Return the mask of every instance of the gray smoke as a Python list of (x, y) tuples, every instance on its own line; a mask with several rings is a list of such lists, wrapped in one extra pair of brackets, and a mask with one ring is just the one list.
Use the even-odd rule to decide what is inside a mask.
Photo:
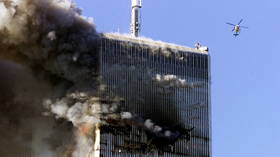
[[(42, 99), (49, 96), (50, 91), (52, 90), (50, 85), (44, 80), (34, 77), (32, 71), (18, 64), (8, 61), (0, 60), (0, 99), (1, 103), (0, 108), (0, 152), (1, 156), (10, 157), (22, 156), (22, 154), (26, 154), (28, 156), (44, 157), (51, 156), (55, 156), (55, 153), (60, 153), (64, 148), (63, 144), (59, 143), (70, 143), (69, 137), (72, 137), (72, 126), (67, 123), (63, 123), (56, 121), (52, 118), (43, 116), (41, 114), (44, 110), (41, 104)], [(54, 138), (49, 138), (54, 135)], [(63, 135), (65, 136), (58, 136)]]
[[(31, 66), (42, 66), (46, 70), (54, 74), (76, 83), (79, 79), (84, 78), (86, 73), (89, 73), (88, 69), (83, 67), (93, 66), (96, 62), (93, 57), (97, 45), (98, 35), (96, 32), (94, 25), (81, 15), (81, 11), (72, 3), (68, 0), (2, 0), (0, 3), (0, 13), (1, 18), (0, 25), (0, 46), (1, 50), (0, 55), (3, 57), (14, 60), (22, 64), (33, 64)], [(89, 60), (82, 60), (87, 56)], [(72, 71), (69, 71), (70, 67)]]
[[(67, 156), (79, 156), (81, 139), (83, 139), (79, 133), (79, 126), (88, 121), (94, 122), (98, 119), (81, 114), (85, 109), (85, 103), (74, 102), (77, 99), (71, 99), (73, 102), (63, 102), (73, 93), (85, 93), (88, 95), (96, 95), (96, 89), (98, 86), (97, 79), (92, 77), (96, 75), (97, 63), (97, 51), (99, 36), (91, 19), (81, 16), (81, 10), (76, 7), (70, 0), (0, 0), (0, 86), (0, 152), (1, 156), (9, 157), (24, 156), (44, 157)], [(50, 112), (55, 113), (56, 117), (55, 119)], [(74, 123), (70, 123), (62, 119), (67, 119)], [(48, 113), (45, 109), (49, 109)]]

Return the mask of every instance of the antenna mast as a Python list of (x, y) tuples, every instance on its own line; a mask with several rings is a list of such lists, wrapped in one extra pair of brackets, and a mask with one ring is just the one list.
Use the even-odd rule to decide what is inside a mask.
[(140, 30), (140, 8), (142, 8), (142, 0), (132, 0), (132, 6), (131, 21), (131, 33), (134, 37), (138, 37)]

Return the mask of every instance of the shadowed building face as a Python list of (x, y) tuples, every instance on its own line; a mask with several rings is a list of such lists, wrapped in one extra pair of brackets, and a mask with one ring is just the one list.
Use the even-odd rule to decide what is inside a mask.
[(132, 38), (119, 35), (105, 34), (101, 42), (100, 55), (100, 72), (102, 81), (113, 95), (117, 95), (125, 99), (121, 107), (122, 112), (129, 112), (138, 116), (144, 121), (148, 119), (153, 123), (151, 127), (155, 130), (159, 127), (158, 131), (151, 131), (137, 125), (131, 125), (126, 128), (121, 128), (130, 131), (125, 133), (114, 134), (106, 132), (101, 137), (101, 141), (107, 141), (105, 145), (101, 142), (101, 155), (106, 156), (120, 156), (124, 155), (135, 156), (142, 154), (149, 156), (156, 156), (155, 154), (167, 156), (185, 156), (202, 157), (211, 156), (210, 146), (210, 112), (209, 65), (209, 55), (190, 48), (179, 47), (166, 43), (153, 42), (144, 39)]

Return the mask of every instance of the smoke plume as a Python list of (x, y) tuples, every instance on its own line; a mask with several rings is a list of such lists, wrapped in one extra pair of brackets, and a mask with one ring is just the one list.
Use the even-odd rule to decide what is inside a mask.
[[(85, 105), (78, 102), (64, 102), (71, 93), (86, 93), (90, 95), (96, 95), (97, 81), (92, 77), (96, 75), (97, 69), (97, 51), (99, 36), (91, 19), (81, 16), (81, 10), (74, 5), (70, 0), (0, 0), (0, 87), (0, 152), (1, 156), (10, 157), (25, 156), (44, 157), (67, 156), (80, 157), (84, 152), (83, 144), (88, 145), (91, 141), (87, 136), (87, 132), (82, 135), (81, 130), (85, 131), (85, 123), (91, 122), (94, 123), (99, 119), (79, 114), (85, 109)], [(62, 119), (67, 119), (73, 123), (68, 122)], [(51, 115), (56, 115), (56, 119)], [(48, 113), (45, 109), (49, 109)]]
[[(100, 124), (111, 130), (115, 125), (122, 127), (134, 127), (146, 131), (148, 135), (153, 136), (152, 141), (157, 144), (164, 140), (167, 145), (184, 136), (188, 136), (188, 130), (181, 128), (160, 126), (150, 119), (143, 119), (132, 113), (120, 111), (120, 107), (123, 100), (117, 96), (108, 95), (105, 86), (101, 84), (98, 75), (98, 57), (100, 36), (90, 18), (83, 17), (79, 8), (69, 0), (0, 0), (0, 125), (0, 155), (6, 157), (28, 156), (41, 157), (94, 157), (99, 155), (95, 154), (99, 148), (96, 144), (100, 139)], [(157, 75), (152, 79), (157, 83), (165, 85), (170, 84), (175, 87), (191, 88), (196, 85), (188, 84), (185, 80), (172, 76), (165, 76)]]

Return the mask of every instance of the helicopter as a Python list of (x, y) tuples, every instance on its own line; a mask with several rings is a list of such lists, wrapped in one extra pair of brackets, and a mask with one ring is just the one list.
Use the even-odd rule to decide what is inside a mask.
[(247, 28), (249, 27), (239, 25), (242, 23), (243, 19), (241, 19), (238, 24), (234, 24), (230, 23), (227, 22), (226, 24), (233, 26), (235, 27), (231, 30), (235, 33), (233, 34), (235, 37), (238, 36), (241, 30), (241, 28), (249, 29)]

